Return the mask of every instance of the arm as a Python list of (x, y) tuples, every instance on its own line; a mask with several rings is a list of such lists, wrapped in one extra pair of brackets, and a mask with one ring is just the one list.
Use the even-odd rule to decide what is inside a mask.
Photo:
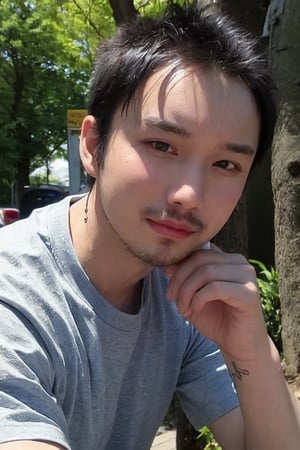
[[(176, 266), (168, 267), (166, 271), (170, 278), (168, 298), (175, 300), (180, 313), (187, 319), (204, 335), (213, 340), (219, 345), (234, 379), (241, 406), (241, 417), (237, 417), (237, 412), (228, 414), (211, 426), (224, 449), (236, 450), (281, 450), (285, 448), (292, 450), (298, 450), (300, 439), (300, 411), (299, 402), (294, 401), (282, 373), (279, 355), (267, 334), (262, 312), (255, 271), (242, 256), (223, 253), (214, 246), (212, 251), (199, 250)], [(233, 420), (232, 427), (225, 426), (227, 420)], [(236, 435), (236, 444), (232, 442), (232, 434)]]
[[(232, 359), (229, 355), (225, 355), (229, 369), (233, 373), (243, 415), (245, 432), (247, 445), (246, 449), (279, 449), (287, 448), (290, 450), (295, 450), (299, 449), (300, 441), (300, 405), (298, 401), (289, 389), (284, 377), (279, 356), (274, 345), (269, 338), (268, 343), (268, 347), (258, 354), (256, 359), (252, 361), (237, 361), (233, 363)], [(245, 375), (237, 375), (241, 373), (239, 368), (243, 369)]]
[(236, 408), (225, 415), (213, 423), (209, 425), (209, 427), (213, 434), (217, 442), (222, 445), (222, 450), (241, 450), (245, 449), (245, 442), (244, 427), (242, 414), (240, 408)]
[(67, 440), (64, 432), (66, 428), (64, 415), (60, 408), (60, 397), (55, 398), (52, 390), (53, 382), (59, 383), (59, 377), (54, 378), (55, 374), (53, 363), (55, 353), (49, 354), (44, 341), (38, 337), (38, 331), (29, 320), (26, 320), (26, 316), (10, 305), (0, 301), (0, 324), (1, 329), (0, 352), (0, 448), (29, 448), (38, 446), (62, 449), (64, 445), (68, 448)]
[(3, 450), (65, 450), (65, 448), (59, 445), (50, 442), (26, 441), (15, 441), (8, 443), (0, 444), (0, 449)]
[[(256, 446), (255, 442), (251, 443), (252, 447), (246, 447), (245, 436), (245, 432), (246, 428), (244, 422), (243, 416), (240, 408), (237, 408), (225, 415), (209, 426), (214, 435), (216, 440), (221, 444), (223, 450), (239, 450), (249, 448), (262, 448)], [(263, 399), (255, 406), (257, 410), (256, 414), (252, 408), (251, 411), (250, 419), (253, 423), (252, 425), (254, 430), (260, 426), (262, 435), (267, 439), (265, 446), (265, 448), (276, 448), (277, 443), (273, 444), (270, 439), (274, 435), (275, 425), (276, 421), (271, 417), (269, 418), (268, 422), (271, 427), (270, 431), (266, 429), (265, 414), (269, 414), (269, 409), (265, 413), (264, 408), (269, 403), (265, 401), (266, 390), (261, 398)], [(286, 385), (291, 402), (288, 409), (293, 413), (293, 408), (299, 422), (299, 402)], [(249, 435), (248, 442), (256, 435), (256, 431)], [(278, 398), (278, 391), (276, 394), (271, 396), (271, 401)], [(296, 441), (293, 448), (298, 448), (300, 443)], [(284, 414), (282, 409), (283, 405), (280, 403), (280, 414)], [(283, 436), (285, 442), (286, 440), (286, 436), (284, 431)], [(293, 416), (290, 422), (290, 424), (293, 424)], [(231, 433), (227, 433), (229, 429)]]

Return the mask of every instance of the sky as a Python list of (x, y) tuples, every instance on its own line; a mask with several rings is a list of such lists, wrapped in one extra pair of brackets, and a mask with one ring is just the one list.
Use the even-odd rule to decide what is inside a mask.
[[(50, 162), (50, 170), (51, 182), (57, 182), (58, 184), (69, 185), (69, 176), (68, 161), (64, 159), (60, 158), (56, 158), (56, 159)], [(33, 176), (46, 176), (46, 164), (35, 169), (30, 175)]]

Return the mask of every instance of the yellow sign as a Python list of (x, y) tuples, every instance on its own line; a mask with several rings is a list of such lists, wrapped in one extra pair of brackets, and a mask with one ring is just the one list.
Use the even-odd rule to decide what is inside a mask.
[(67, 126), (68, 128), (79, 129), (81, 128), (82, 122), (84, 118), (87, 114), (87, 110), (83, 109), (74, 109), (72, 110), (67, 110)]

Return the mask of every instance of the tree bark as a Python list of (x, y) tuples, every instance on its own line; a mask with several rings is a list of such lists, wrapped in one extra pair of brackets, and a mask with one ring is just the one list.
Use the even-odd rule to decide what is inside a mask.
[(127, 21), (133, 17), (138, 13), (134, 6), (133, 1), (134, 0), (109, 0), (109, 2), (113, 12), (113, 16), (115, 20), (115, 21), (118, 26)]
[[(253, 259), (257, 259), (262, 261), (267, 265), (274, 265), (274, 209), (271, 179), (271, 148), (260, 166), (260, 167), (253, 171), (247, 184), (247, 194), (245, 198), (246, 211), (248, 226), (248, 256)], [(222, 0), (222, 4), (221, 11), (233, 17), (242, 27), (260, 40), (261, 46), (267, 50), (268, 38), (261, 38), (265, 20), (270, 0), (253, 0), (249, 2), (248, 0)]]
[(260, 36), (262, 33), (264, 22), (269, 4), (271, 0), (250, 0), (252, 1), (244, 0), (221, 0), (221, 12), (226, 13), (237, 20), (240, 25), (255, 36)]
[(275, 259), (280, 278), (279, 289), (282, 312), (282, 336), (286, 375), (290, 377), (298, 377), (300, 372), (300, 63), (299, 40), (300, 4), (298, 0), (286, 0), (283, 13), (273, 25), (271, 36), (271, 45), (270, 49), (273, 78), (275, 82), (275, 94), (278, 105), (279, 112), (272, 154), (272, 181), (275, 205)]
[(212, 241), (224, 251), (231, 253), (240, 253), (247, 257), (248, 255), (248, 230), (246, 216), (246, 205), (243, 197), (242, 198), (229, 220), (218, 234)]

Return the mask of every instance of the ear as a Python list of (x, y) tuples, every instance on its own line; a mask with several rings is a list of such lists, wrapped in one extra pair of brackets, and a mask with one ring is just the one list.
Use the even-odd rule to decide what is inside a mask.
[(83, 166), (86, 172), (92, 177), (97, 178), (99, 170), (97, 159), (97, 150), (99, 143), (100, 138), (97, 132), (96, 120), (94, 116), (89, 115), (84, 118), (81, 129), (80, 140), (80, 155)]

